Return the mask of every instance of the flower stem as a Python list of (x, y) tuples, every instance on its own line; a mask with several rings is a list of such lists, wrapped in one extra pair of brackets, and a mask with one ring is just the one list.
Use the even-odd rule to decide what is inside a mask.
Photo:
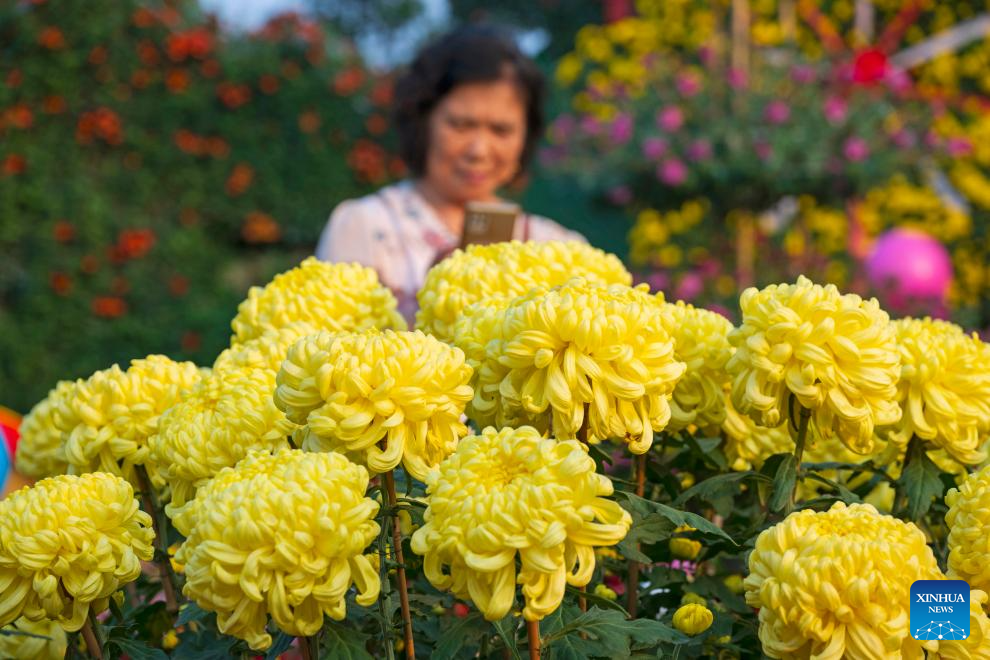
[[(810, 409), (802, 406), (799, 415), (799, 422), (794, 455), (795, 457), (795, 469), (797, 474), (800, 475), (801, 469), (801, 465), (807, 434), (811, 413)], [(790, 505), (788, 510), (793, 510), (796, 499), (796, 494), (800, 479), (796, 477), (794, 483), (790, 497)]]
[(168, 556), (168, 543), (165, 534), (168, 525), (161, 517), (161, 508), (155, 500), (150, 479), (145, 467), (138, 464), (135, 468), (144, 507), (152, 519), (153, 528), (155, 535), (155, 543), (159, 556), (156, 562), (158, 566), (163, 590), (166, 602), (166, 611), (174, 616), (179, 610), (176, 592), (175, 579)]
[(392, 511), (392, 541), (397, 568), (397, 579), (399, 587), (400, 601), (404, 626), (404, 651), (408, 660), (414, 660), (415, 656), (412, 623), (402, 547), (402, 540), (398, 514), (395, 510), (397, 499), (393, 471), (390, 470), (383, 475), (387, 493), (389, 506)]
[[(629, 564), (626, 588), (627, 602), (627, 609), (630, 619), (635, 619), (636, 615), (638, 600), (639, 570), (639, 563), (635, 561), (630, 561)], [(645, 453), (636, 456), (636, 495), (643, 498), (645, 491), (645, 484), (647, 455)], [(639, 546), (637, 543), (637, 550)]]
[(307, 637), (297, 637), (299, 649), (303, 660), (319, 660), (319, 642), (318, 638), (319, 632), (315, 635)]
[(539, 621), (527, 621), (527, 629), (529, 645), (529, 654), (530, 660), (539, 660), (541, 655), (541, 645), (539, 625)]
[(587, 600), (584, 595), (586, 591), (587, 587), (583, 585), (579, 587), (581, 595), (579, 595), (578, 600), (579, 607), (582, 613), (587, 612)]
[(81, 630), (89, 655), (93, 658), (101, 659), (104, 657), (101, 645), (95, 632), (95, 624), (91, 610), (85, 621)]

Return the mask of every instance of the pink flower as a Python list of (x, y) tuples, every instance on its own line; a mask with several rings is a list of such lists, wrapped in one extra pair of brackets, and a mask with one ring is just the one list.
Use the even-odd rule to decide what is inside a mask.
[(633, 134), (634, 126), (633, 118), (627, 113), (620, 113), (615, 118), (610, 126), (609, 134), (612, 141), (618, 144), (624, 144), (630, 140)]
[(731, 88), (737, 90), (744, 89), (748, 84), (748, 78), (745, 71), (737, 69), (729, 69), (726, 76), (726, 81)]
[(602, 131), (602, 123), (596, 118), (592, 116), (584, 116), (581, 120), (581, 129), (585, 134), (594, 136), (595, 135), (599, 135)]
[(972, 144), (968, 139), (961, 137), (951, 137), (948, 141), (946, 148), (950, 156), (955, 157), (960, 157), (970, 155), (972, 152)]
[(784, 102), (780, 100), (774, 100), (767, 105), (764, 111), (764, 117), (769, 123), (778, 125), (785, 123), (790, 119), (791, 111), (789, 106)]
[(893, 142), (898, 148), (907, 149), (915, 146), (917, 140), (912, 132), (906, 129), (900, 129), (891, 136)]
[(815, 81), (817, 73), (814, 67), (807, 65), (803, 65), (799, 64), (792, 67), (791, 72), (791, 77), (794, 82), (801, 84), (807, 84)]
[(701, 82), (696, 75), (686, 72), (679, 74), (676, 78), (675, 85), (679, 94), (685, 97), (692, 97), (701, 91)]
[(772, 145), (766, 141), (759, 140), (754, 143), (754, 152), (760, 160), (766, 161), (770, 159), (773, 153)]
[(621, 185), (613, 188), (608, 191), (608, 199), (614, 204), (618, 206), (626, 205), (632, 201), (632, 190), (627, 186)]
[(828, 122), (833, 124), (837, 124), (845, 120), (848, 107), (846, 101), (840, 97), (830, 96), (824, 102), (823, 109), (823, 113)]
[(555, 118), (551, 124), (549, 132), (552, 140), (556, 142), (566, 142), (573, 133), (576, 127), (576, 120), (572, 115), (564, 114)]
[(697, 297), (703, 291), (704, 285), (703, 280), (700, 274), (696, 272), (688, 272), (683, 275), (679, 282), (675, 292), (676, 298), (682, 300), (689, 301)]
[(648, 137), (642, 141), (642, 152), (644, 157), (650, 160), (657, 160), (666, 152), (667, 146), (666, 141), (661, 138), (655, 137)]
[(856, 136), (851, 136), (843, 143), (843, 153), (847, 160), (854, 162), (860, 162), (866, 159), (869, 155), (869, 146), (865, 140)]
[(686, 181), (688, 174), (688, 170), (685, 164), (680, 160), (676, 158), (669, 158), (662, 161), (657, 170), (657, 176), (660, 181), (667, 185), (676, 187), (682, 184)]
[(687, 155), (688, 159), (694, 162), (698, 162), (705, 161), (711, 158), (712, 154), (712, 147), (710, 142), (707, 139), (701, 138), (692, 142), (687, 149)]
[(667, 106), (658, 112), (656, 118), (657, 125), (664, 131), (670, 133), (676, 132), (683, 126), (684, 120), (684, 114), (678, 106)]

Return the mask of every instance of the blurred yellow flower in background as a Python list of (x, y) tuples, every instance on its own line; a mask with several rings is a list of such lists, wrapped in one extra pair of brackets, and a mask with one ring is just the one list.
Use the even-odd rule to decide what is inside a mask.
[(337, 620), (345, 619), (345, 598), (353, 582), (358, 587), (356, 601), (365, 607), (377, 601), (380, 589), (379, 574), (363, 552), (380, 531), (374, 519), (380, 504), (365, 496), (369, 478), (367, 471), (335, 453), (314, 453), (285, 449), (273, 455), (255, 451), (235, 467), (226, 469), (198, 493), (193, 510), (188, 512), (193, 524), (175, 559), (184, 565), (186, 582), (182, 592), (204, 609), (216, 612), (219, 631), (246, 640), (253, 650), (267, 650), (273, 641), (266, 629), (270, 616), (279, 629), (294, 636), (312, 636), (322, 628), (325, 615)]
[(232, 344), (240, 343), (259, 336), (266, 330), (277, 329), (295, 322), (305, 322), (321, 330), (340, 331), (393, 328), (404, 330), (407, 324), (397, 310), (397, 302), (390, 290), (381, 284), (374, 269), (357, 264), (327, 263), (310, 256), (297, 267), (278, 275), (264, 287), (251, 287), (245, 300), (240, 303), (237, 314), (231, 324), (233, 331)]
[(95, 615), (107, 608), (110, 596), (123, 585), (136, 579), (141, 571), (140, 561), (152, 559), (154, 534), (149, 515), (140, 510), (131, 485), (118, 476), (101, 472), (78, 475), (62, 475), (45, 479), (30, 487), (18, 490), (0, 503), (0, 625), (6, 625), (24, 616), (32, 620), (50, 619), (56, 621), (68, 632), (80, 630), (91, 610)]
[(944, 500), (949, 507), (946, 517), (946, 522), (949, 528), (948, 545), (948, 570), (950, 576), (965, 580), (975, 589), (990, 591), (990, 465), (968, 476), (959, 487), (949, 490)]
[(488, 621), (498, 621), (513, 607), (516, 583), (522, 584), (525, 598), (523, 617), (530, 621), (542, 619), (560, 606), (566, 585), (586, 586), (595, 572), (595, 546), (611, 546), (623, 540), (631, 524), (631, 516), (615, 502), (604, 498), (614, 492), (610, 479), (595, 473), (595, 464), (579, 442), (542, 438), (536, 428), (526, 427), (497, 431), (491, 427), (461, 440), (455, 452), (427, 477), (429, 506), (424, 515), (425, 524), (412, 535), (412, 551), (424, 557), (424, 573), (436, 588), (451, 591), (459, 598), (472, 600)]

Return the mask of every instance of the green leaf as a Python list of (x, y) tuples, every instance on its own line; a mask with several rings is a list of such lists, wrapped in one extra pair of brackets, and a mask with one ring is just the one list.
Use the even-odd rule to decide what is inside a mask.
[(617, 546), (620, 553), (627, 559), (647, 564), (652, 563), (652, 559), (637, 548), (639, 544), (650, 545), (670, 538), (676, 525), (664, 516), (658, 513), (650, 513), (643, 517), (638, 513), (634, 513), (632, 526), (626, 536)]
[(510, 614), (501, 620), (496, 622), (492, 622), (493, 626), (505, 645), (514, 660), (522, 660), (516, 646), (515, 638), (516, 622), (515, 618)]
[(847, 504), (860, 503), (862, 502), (861, 498), (856, 494), (843, 485), (814, 472), (808, 472), (806, 477), (829, 486), (837, 491), (839, 498)]
[(331, 622), (326, 625), (321, 640), (320, 647), (321, 655), (336, 660), (364, 660), (373, 658), (366, 649), (366, 644), (370, 636), (354, 629), (345, 627)]
[(663, 642), (672, 643), (685, 643), (691, 639), (669, 626), (651, 619), (641, 619), (629, 620), (619, 612), (612, 610), (602, 610), (596, 607), (581, 615), (546, 637), (544, 646), (552, 648), (566, 638), (565, 649), (571, 649), (585, 657), (597, 656), (614, 657), (630, 657), (632, 644), (641, 647), (653, 647)]
[(189, 602), (181, 606), (177, 619), (175, 623), (175, 627), (183, 626), (193, 621), (199, 621), (206, 617), (209, 613), (193, 602)]
[(674, 506), (682, 506), (693, 498), (698, 497), (706, 501), (710, 502), (714, 499), (724, 495), (728, 492), (733, 493), (737, 492), (734, 486), (740, 481), (750, 478), (771, 482), (770, 478), (754, 471), (743, 471), (717, 475), (696, 484), (684, 492), (673, 502)]
[(768, 505), (771, 511), (778, 512), (790, 505), (797, 477), (797, 460), (793, 454), (787, 454), (781, 461), (774, 477), (772, 490)]
[(642, 498), (628, 492), (620, 492), (616, 493), (625, 499), (624, 508), (631, 511), (635, 510), (639, 511), (648, 510), (664, 517), (676, 526), (687, 525), (693, 527), (700, 532), (722, 538), (734, 544), (738, 545), (726, 532), (705, 518), (696, 514), (676, 509), (667, 505)]
[(152, 648), (142, 641), (118, 638), (110, 640), (109, 644), (117, 647), (122, 653), (126, 653), (132, 660), (168, 660), (168, 655), (160, 649)]
[(944, 486), (940, 478), (941, 472), (928, 457), (921, 442), (913, 439), (910, 444), (906, 464), (898, 484), (907, 499), (906, 515), (911, 520), (918, 520), (927, 512), (931, 506), (933, 498), (941, 497), (944, 491)]
[(587, 603), (598, 606), (603, 609), (615, 610), (628, 617), (628, 612), (616, 601), (596, 595), (592, 592), (586, 592), (570, 585), (565, 585), (565, 592), (577, 597), (584, 597)]
[(282, 631), (279, 631), (272, 644), (265, 656), (265, 660), (276, 660), (278, 656), (286, 651), (290, 648), (295, 637)]
[(434, 660), (452, 660), (465, 656), (464, 652), (466, 648), (473, 645), (486, 633), (487, 625), (479, 612), (472, 612), (467, 616), (456, 621), (453, 625), (446, 628), (438, 640), (430, 656)]

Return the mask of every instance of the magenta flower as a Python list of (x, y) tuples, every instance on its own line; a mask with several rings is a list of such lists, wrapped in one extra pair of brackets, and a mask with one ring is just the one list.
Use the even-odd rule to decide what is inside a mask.
[(650, 160), (658, 160), (666, 152), (667, 146), (666, 141), (661, 138), (655, 137), (649, 137), (643, 140), (641, 148), (644, 157)]
[(667, 106), (658, 112), (656, 118), (657, 125), (664, 131), (668, 133), (672, 133), (677, 131), (683, 126), (684, 120), (684, 114), (678, 106)]
[(567, 114), (563, 114), (554, 119), (550, 127), (550, 135), (552, 140), (556, 142), (566, 142), (573, 133), (577, 126), (575, 118), (571, 115)]
[(893, 142), (898, 148), (906, 149), (914, 147), (917, 141), (915, 135), (910, 131), (906, 129), (900, 129), (891, 136)]
[(676, 78), (675, 85), (679, 94), (685, 97), (692, 97), (701, 91), (701, 82), (696, 75), (688, 72), (679, 74)]
[(700, 162), (705, 161), (711, 158), (713, 151), (711, 143), (707, 139), (699, 138), (691, 143), (687, 149), (687, 158), (693, 162)]
[(791, 72), (791, 77), (794, 82), (801, 84), (808, 84), (814, 82), (816, 78), (816, 71), (814, 67), (807, 65), (803, 65), (799, 64), (792, 67)]
[(614, 204), (618, 206), (626, 205), (632, 201), (632, 190), (627, 186), (621, 185), (613, 188), (608, 191), (608, 199)]
[(737, 69), (729, 69), (726, 76), (727, 83), (732, 89), (737, 90), (744, 89), (748, 84), (748, 78), (745, 71)]
[(761, 160), (766, 161), (770, 159), (773, 153), (773, 149), (771, 144), (765, 141), (759, 140), (754, 143), (754, 151), (757, 157)]
[(584, 116), (581, 120), (580, 126), (583, 133), (594, 136), (601, 134), (603, 127), (602, 123), (596, 118), (592, 116)]
[(825, 117), (830, 123), (835, 124), (839, 123), (845, 120), (848, 108), (846, 101), (840, 97), (830, 96), (824, 102), (823, 109), (823, 113)]
[(618, 144), (624, 144), (632, 138), (634, 127), (634, 121), (631, 115), (627, 113), (620, 113), (615, 118), (610, 125), (609, 134), (612, 141)]
[(961, 157), (970, 155), (972, 152), (972, 144), (968, 139), (961, 137), (951, 137), (948, 141), (946, 148), (950, 156), (955, 157)]
[(675, 293), (676, 297), (681, 300), (690, 301), (697, 297), (703, 291), (704, 285), (703, 280), (700, 274), (692, 271), (684, 274), (681, 278), (677, 286)]
[(869, 155), (869, 146), (865, 140), (856, 136), (851, 136), (843, 143), (843, 153), (847, 160), (854, 162), (860, 162), (866, 159)]
[(669, 158), (662, 161), (658, 167), (657, 172), (658, 179), (663, 183), (670, 186), (679, 186), (686, 181), (688, 174), (688, 168), (682, 161), (676, 158)]
[(767, 105), (764, 111), (764, 117), (769, 123), (777, 125), (785, 123), (790, 119), (791, 113), (791, 109), (786, 103), (781, 100), (774, 100)]

